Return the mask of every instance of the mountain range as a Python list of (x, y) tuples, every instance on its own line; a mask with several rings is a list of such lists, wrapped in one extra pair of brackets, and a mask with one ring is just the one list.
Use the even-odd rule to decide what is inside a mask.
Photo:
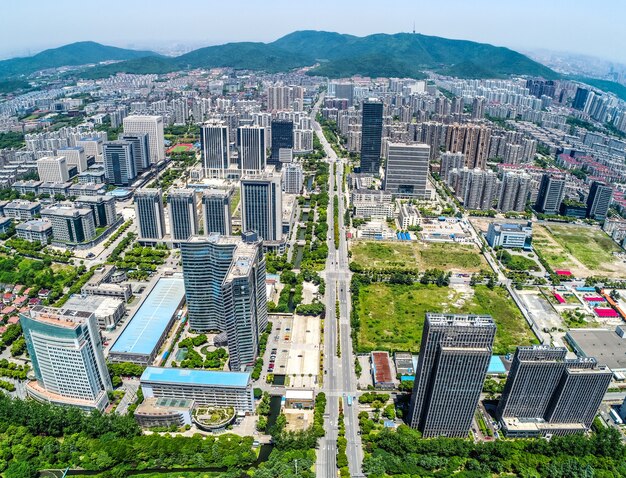
[(82, 42), (44, 51), (31, 57), (0, 61), (0, 79), (25, 77), (42, 69), (91, 64), (112, 60), (117, 63), (92, 67), (79, 72), (78, 76), (85, 78), (99, 78), (120, 72), (144, 74), (149, 73), (165, 73), (183, 69), (225, 67), (266, 71), (271, 73), (316, 65), (309, 73), (332, 77), (345, 77), (354, 75), (423, 78), (426, 71), (467, 78), (502, 78), (511, 75), (540, 76), (549, 79), (558, 77), (557, 73), (524, 55), (507, 48), (463, 40), (455, 40), (413, 33), (377, 34), (361, 37), (336, 33), (310, 30), (294, 32), (269, 43), (251, 42), (239, 42), (201, 48), (176, 57), (165, 57), (149, 51), (137, 51), (102, 45), (94, 42)]

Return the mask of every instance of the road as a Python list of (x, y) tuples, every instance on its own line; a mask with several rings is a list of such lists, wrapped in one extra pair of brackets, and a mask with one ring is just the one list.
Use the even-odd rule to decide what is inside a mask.
[[(338, 157), (326, 140), (318, 123), (314, 121), (314, 129), (320, 140), (330, 164), (329, 173), (329, 193), (335, 202), (339, 200), (339, 217), (340, 239), (339, 248), (335, 249), (333, 207), (329, 204), (327, 221), (329, 226), (327, 240), (329, 252), (325, 268), (326, 288), (326, 316), (324, 330), (324, 368), (326, 372), (323, 390), (328, 397), (324, 428), (327, 434), (320, 441), (316, 471), (317, 475), (323, 478), (337, 477), (336, 459), (337, 451), (337, 428), (339, 416), (339, 398), (343, 397), (343, 408), (349, 470), (352, 477), (362, 477), (361, 465), (363, 457), (361, 441), (358, 433), (357, 406), (347, 406), (345, 396), (356, 396), (356, 376), (354, 372), (354, 359), (349, 319), (350, 315), (350, 274), (348, 266), (348, 251), (344, 224), (343, 177), (343, 168), (346, 160)], [(314, 120), (319, 107), (323, 99), (323, 94), (311, 112)], [(340, 319), (336, 317), (336, 300), (339, 301)], [(340, 341), (341, 357), (337, 357), (337, 340)], [(337, 174), (333, 173), (333, 164), (336, 164)], [(338, 191), (333, 191), (336, 183)]]

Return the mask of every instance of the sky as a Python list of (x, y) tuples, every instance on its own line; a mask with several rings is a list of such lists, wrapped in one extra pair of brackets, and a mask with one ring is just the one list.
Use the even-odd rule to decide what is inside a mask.
[(300, 0), (123, 0), (87, 1), (69, 0), (0, 0), (0, 58), (32, 55), (44, 49), (87, 40), (128, 48), (163, 50), (180, 46), (199, 47), (237, 41), (272, 41), (292, 31), (307, 29), (334, 31), (362, 36), (374, 33), (393, 33), (411, 31), (415, 21), (415, 30), (422, 34), (477, 41), (522, 50), (544, 49), (584, 54), (626, 63), (626, 38), (623, 33), (623, 23), (626, 16), (626, 2), (621, 0), (312, 0), (304, 2)]

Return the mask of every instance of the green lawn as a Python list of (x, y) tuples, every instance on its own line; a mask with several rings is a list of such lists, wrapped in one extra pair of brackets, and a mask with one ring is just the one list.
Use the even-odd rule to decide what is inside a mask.
[(406, 285), (396, 285), (385, 283), (376, 283), (361, 287), (359, 301), (359, 315), (361, 323), (358, 344), (360, 352), (377, 350), (418, 352), (426, 312), (441, 312), (489, 314), (493, 316), (498, 327), (493, 353), (502, 354), (513, 351), (517, 345), (527, 345), (536, 341), (523, 316), (505, 290), (500, 288), (491, 290), (484, 286), (476, 286), (473, 297), (465, 297), (460, 293), (451, 288), (420, 284)]
[(239, 188), (235, 188), (232, 196), (231, 199), (230, 209), (231, 215), (235, 212), (240, 201), (240, 190)]
[(170, 153), (175, 153), (186, 152), (190, 150), (190, 149), (188, 146), (178, 145), (170, 149)]
[(588, 227), (557, 225), (550, 225), (549, 228), (555, 240), (568, 252), (590, 269), (601, 268), (603, 264), (613, 262), (613, 257), (612, 252), (618, 252), (622, 250), (608, 235), (599, 229)]
[(352, 260), (364, 268), (401, 268), (422, 270), (433, 268), (448, 270), (453, 269), (473, 272), (487, 267), (486, 263), (480, 252), (475, 246), (455, 243), (426, 243), (418, 241), (404, 242), (359, 241), (351, 244)]

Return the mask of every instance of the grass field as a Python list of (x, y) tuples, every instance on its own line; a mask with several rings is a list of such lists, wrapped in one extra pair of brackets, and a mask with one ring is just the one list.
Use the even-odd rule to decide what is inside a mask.
[(574, 225), (536, 225), (533, 229), (533, 247), (539, 250), (553, 269), (570, 269), (577, 276), (583, 276), (605, 274), (613, 274), (622, 275), (626, 274), (626, 265), (614, 257), (613, 252), (624, 252), (605, 232), (597, 228)]
[(364, 268), (388, 268), (393, 267), (423, 270), (433, 268), (448, 270), (452, 269), (473, 272), (478, 271), (483, 268), (487, 268), (486, 262), (478, 249), (472, 245), (453, 243), (426, 243), (418, 241), (402, 242), (360, 241), (351, 244), (352, 260)]
[(186, 144), (178, 144), (168, 149), (167, 153), (177, 153), (189, 151), (192, 147), (192, 145)]
[(440, 288), (433, 285), (396, 285), (385, 283), (376, 283), (361, 287), (359, 301), (359, 315), (361, 323), (358, 342), (360, 351), (382, 350), (418, 352), (426, 312), (441, 312), (489, 314), (493, 316), (498, 328), (493, 353), (502, 354), (512, 352), (517, 345), (527, 345), (536, 341), (535, 337), (519, 310), (504, 289), (498, 288), (492, 290), (484, 286), (478, 286), (473, 289), (474, 294), (464, 294), (448, 287)]

